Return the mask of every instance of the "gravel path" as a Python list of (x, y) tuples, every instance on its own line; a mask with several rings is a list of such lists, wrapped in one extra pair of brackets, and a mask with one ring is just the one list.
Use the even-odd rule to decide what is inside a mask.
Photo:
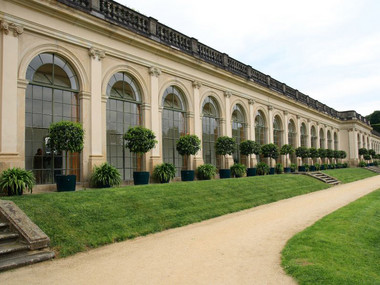
[(375, 190), (380, 188), (380, 175), (367, 179), (300, 196), (232, 214), (184, 227), (99, 248), (67, 258), (39, 264), (0, 274), (0, 284), (277, 284), (296, 284), (291, 278), (285, 275), (280, 265), (280, 253), (287, 240), (297, 233), (333, 211)]

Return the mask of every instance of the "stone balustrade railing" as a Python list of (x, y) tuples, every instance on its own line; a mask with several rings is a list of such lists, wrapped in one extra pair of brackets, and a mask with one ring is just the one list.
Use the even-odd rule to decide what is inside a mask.
[(312, 98), (263, 73), (254, 69), (250, 66), (240, 62), (206, 45), (199, 42), (194, 38), (189, 37), (175, 30), (160, 23), (154, 18), (143, 15), (112, 0), (57, 0), (57, 1), (99, 17), (156, 41), (201, 59), (209, 63), (224, 69), (236, 75), (243, 77), (288, 97), (309, 107), (324, 113), (332, 117), (344, 120), (353, 119), (357, 119), (368, 125), (370, 124), (364, 117), (354, 111), (343, 112), (339, 112)]

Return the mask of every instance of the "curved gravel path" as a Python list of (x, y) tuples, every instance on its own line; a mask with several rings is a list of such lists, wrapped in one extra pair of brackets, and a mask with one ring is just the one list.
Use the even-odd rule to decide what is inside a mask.
[(107, 246), (66, 258), (18, 269), (0, 274), (0, 284), (277, 284), (295, 284), (291, 277), (285, 275), (280, 265), (280, 253), (287, 240), (297, 233), (333, 211), (375, 190), (380, 188), (380, 175), (367, 179), (300, 196), (213, 219), (203, 222)]

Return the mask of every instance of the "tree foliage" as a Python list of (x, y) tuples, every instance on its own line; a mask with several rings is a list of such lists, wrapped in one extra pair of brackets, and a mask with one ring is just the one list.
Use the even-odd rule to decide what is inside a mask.
[(234, 138), (231, 138), (227, 136), (220, 136), (222, 137), (218, 137), (218, 138), (215, 145), (216, 150), (216, 154), (221, 155), (231, 155), (235, 150), (236, 146), (236, 142)]
[(279, 149), (277, 145), (271, 143), (269, 144), (264, 145), (261, 147), (261, 151), (264, 156), (265, 157), (269, 158), (276, 159), (279, 157)]
[(52, 123), (49, 128), (49, 140), (48, 145), (52, 150), (63, 151), (78, 152), (82, 151), (83, 147), (84, 139), (84, 131), (81, 124), (76, 122), (66, 121), (60, 121), (62, 122)]
[(309, 156), (309, 152), (308, 148), (304, 147), (301, 146), (301, 147), (296, 148), (295, 152), (297, 157), (303, 158), (302, 159), (310, 157)]
[(129, 128), (127, 132), (124, 134), (124, 138), (126, 142), (126, 148), (130, 149), (131, 152), (139, 154), (144, 154), (146, 153), (153, 148), (154, 148), (157, 142), (155, 139), (156, 137), (152, 130), (139, 126), (136, 127), (133, 127)]
[(247, 156), (253, 154), (257, 155), (260, 154), (261, 150), (261, 148), (260, 144), (254, 141), (250, 140), (246, 140), (240, 143), (240, 153)]
[(180, 155), (194, 155), (200, 150), (201, 146), (201, 140), (196, 135), (192, 135), (188, 134), (189, 135), (184, 135), (179, 138), (176, 143), (176, 149)]

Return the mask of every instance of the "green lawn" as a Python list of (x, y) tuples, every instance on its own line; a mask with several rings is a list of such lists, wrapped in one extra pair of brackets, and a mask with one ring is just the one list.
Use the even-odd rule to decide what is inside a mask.
[(102, 245), (197, 222), (226, 214), (327, 188), (328, 185), (309, 177), (301, 175), (272, 175), (245, 178), (187, 182), (141, 186), (131, 186), (114, 189), (97, 189), (73, 192), (67, 192), (31, 195), (8, 198), (14, 201), (51, 239), (51, 245), (62, 257)]
[(337, 169), (323, 170), (322, 172), (333, 177), (337, 179), (343, 183), (348, 183), (359, 180), (377, 175), (377, 174), (366, 169), (362, 168), (340, 168), (342, 169)]
[(301, 284), (361, 284), (380, 284), (380, 189), (372, 193), (327, 216), (302, 232), (293, 237), (287, 244), (282, 253), (282, 264), (286, 272), (297, 280)]

